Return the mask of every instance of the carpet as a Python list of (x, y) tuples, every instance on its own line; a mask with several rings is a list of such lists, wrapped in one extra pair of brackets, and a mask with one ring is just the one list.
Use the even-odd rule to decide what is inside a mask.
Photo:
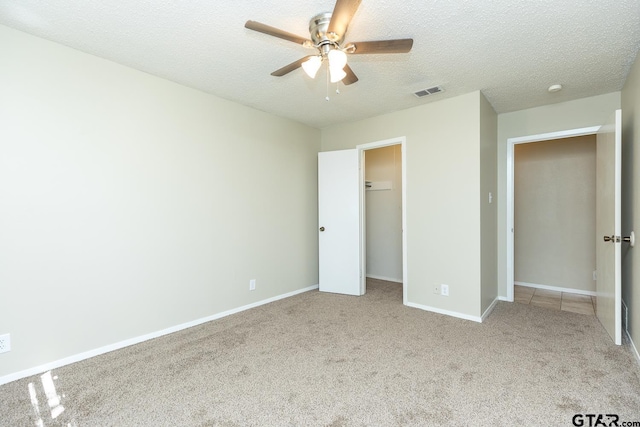
[(30, 377), (0, 386), (0, 426), (69, 426), (478, 426), (509, 426), (518, 425), (571, 426), (575, 414), (615, 414), (621, 421), (640, 421), (640, 367), (627, 345), (615, 346), (595, 317), (500, 301), (490, 316), (482, 324), (402, 306), (402, 285), (369, 279), (367, 294), (361, 297), (309, 292), (57, 369), (43, 376)]

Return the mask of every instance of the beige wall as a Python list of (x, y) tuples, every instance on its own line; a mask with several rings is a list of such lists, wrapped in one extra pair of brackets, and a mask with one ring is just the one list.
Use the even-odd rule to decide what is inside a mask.
[(595, 229), (596, 223), (596, 156), (595, 135), (549, 141), (514, 145), (514, 220), (515, 224), (514, 243), (514, 274), (516, 282), (521, 282), (595, 292), (595, 282), (592, 275), (596, 267)]
[[(2, 61), (0, 77), (0, 333), (11, 333), (13, 351), (0, 355), (0, 377), (15, 372), (317, 284), (317, 154), (320, 144), (320, 131), (199, 92), (107, 61), (0, 26)], [(249, 292), (249, 279), (257, 279), (257, 290)]]
[[(497, 186), (497, 116), (493, 108), (483, 95), (480, 99), (480, 180), (481, 238), (481, 312), (485, 312), (498, 296), (497, 269), (497, 204), (496, 200)], [(489, 199), (491, 194), (491, 202)]]
[(371, 277), (402, 282), (402, 166), (401, 145), (394, 145), (365, 151), (365, 180), (377, 182), (391, 182), (391, 190), (365, 191), (366, 203), (366, 274)]
[(507, 267), (506, 263), (507, 229), (506, 165), (507, 149), (507, 139), (512, 138), (602, 125), (613, 112), (620, 107), (620, 92), (606, 94), (562, 103), (502, 114), (498, 116), (498, 215), (498, 273), (499, 295), (505, 298), (507, 293), (506, 284)]
[[(406, 171), (407, 261), (408, 265), (407, 294), (409, 303), (435, 308), (473, 317), (481, 316), (481, 219), (480, 214), (481, 198), (479, 181), (481, 164), (480, 151), (480, 107), (483, 96), (479, 91), (464, 95), (356, 122), (324, 128), (322, 132), (322, 151), (353, 148), (358, 145), (402, 136), (406, 137)], [(450, 285), (450, 297), (434, 295), (433, 288), (443, 283)]]
[[(622, 92), (622, 103), (623, 145), (622, 160), (623, 164), (622, 175), (622, 236), (628, 236), (633, 229), (638, 236), (640, 232), (640, 75), (640, 61), (637, 57)], [(622, 251), (623, 261), (622, 284), (623, 300), (628, 308), (628, 330), (636, 348), (640, 351), (640, 243), (636, 243), (636, 248), (630, 249), (628, 245), (623, 244)]]

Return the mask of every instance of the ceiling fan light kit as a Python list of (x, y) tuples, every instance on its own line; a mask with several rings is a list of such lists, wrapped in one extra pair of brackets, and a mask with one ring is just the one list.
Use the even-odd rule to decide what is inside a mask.
[(245, 24), (246, 28), (272, 36), (284, 39), (301, 45), (306, 48), (316, 49), (317, 54), (300, 59), (271, 73), (274, 76), (280, 77), (301, 67), (309, 77), (314, 79), (323, 62), (327, 60), (331, 83), (336, 83), (340, 81), (347, 85), (357, 82), (358, 78), (347, 63), (347, 54), (373, 54), (406, 53), (412, 49), (413, 39), (402, 39), (359, 42), (342, 45), (350, 22), (360, 4), (361, 0), (337, 0), (333, 13), (324, 13), (314, 16), (309, 23), (310, 40), (255, 21), (248, 20)]
[(336, 83), (343, 80), (346, 76), (346, 72), (342, 69), (338, 69), (330, 67), (329, 66), (330, 78), (330, 82), (332, 83)]
[(309, 77), (313, 79), (316, 75), (322, 63), (322, 56), (313, 56), (302, 63), (302, 67), (305, 72)]
[(343, 80), (346, 75), (344, 68), (347, 63), (347, 58), (346, 54), (342, 51), (337, 49), (333, 49), (328, 52), (327, 58), (329, 63), (330, 81), (333, 83)]

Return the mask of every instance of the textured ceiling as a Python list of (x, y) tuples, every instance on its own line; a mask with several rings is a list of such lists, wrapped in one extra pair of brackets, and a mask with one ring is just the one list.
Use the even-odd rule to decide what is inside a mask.
[[(5, 0), (0, 3), (0, 23), (227, 99), (319, 128), (407, 108), (478, 90), (482, 91), (498, 113), (506, 112), (620, 90), (640, 47), (640, 0), (363, 0), (350, 25), (346, 42), (399, 38), (414, 38), (413, 50), (407, 54), (349, 56), (349, 64), (361, 81), (349, 86), (340, 86), (340, 95), (335, 94), (335, 84), (329, 89), (330, 101), (325, 101), (327, 86), (324, 72), (312, 81), (299, 69), (283, 77), (271, 77), (271, 72), (308, 54), (309, 50), (290, 42), (245, 29), (243, 23), (251, 19), (306, 37), (309, 19), (319, 13), (333, 10), (334, 0), (295, 1), (291, 0), (188, 1), (168, 0)], [(412, 92), (440, 84), (446, 92), (419, 99)], [(563, 91), (550, 94), (546, 89), (553, 83), (563, 83)]]

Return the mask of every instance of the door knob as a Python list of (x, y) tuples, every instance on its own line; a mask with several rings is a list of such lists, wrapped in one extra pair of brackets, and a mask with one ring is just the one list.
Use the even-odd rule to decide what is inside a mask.
[(613, 236), (604, 236), (604, 242), (615, 242), (615, 236), (611, 235)]
[(630, 236), (626, 237), (623, 238), (623, 241), (631, 244), (629, 245), (632, 247), (636, 246), (635, 245), (635, 235), (634, 231), (631, 231)]
[(320, 227), (319, 230), (321, 232), (325, 231), (325, 227)]

